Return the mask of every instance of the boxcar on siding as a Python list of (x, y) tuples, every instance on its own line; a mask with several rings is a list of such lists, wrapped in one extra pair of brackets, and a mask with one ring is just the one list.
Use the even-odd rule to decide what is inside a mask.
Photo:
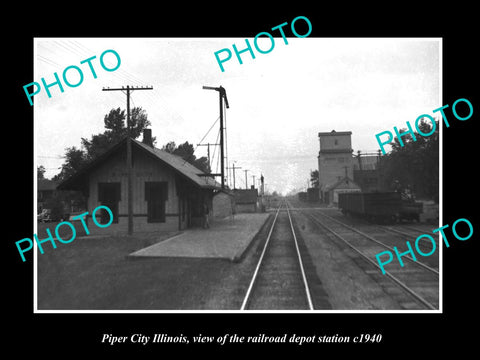
[(413, 219), (419, 220), (419, 215), (422, 210), (422, 203), (410, 202), (402, 200), (401, 194), (396, 192), (384, 192), (364, 193), (358, 192), (356, 193), (345, 193), (339, 194), (339, 206), (343, 214), (358, 216), (374, 222), (395, 222), (404, 219), (412, 220)]

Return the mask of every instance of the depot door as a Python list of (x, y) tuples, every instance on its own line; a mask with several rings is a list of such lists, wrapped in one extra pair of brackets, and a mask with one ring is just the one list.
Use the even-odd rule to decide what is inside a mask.
[[(113, 223), (118, 223), (118, 205), (121, 198), (121, 185), (118, 181), (113, 183), (98, 183), (98, 201), (103, 205), (108, 207), (111, 211), (113, 215)], [(110, 217), (109, 213), (105, 209), (101, 209), (99, 218), (100, 218), (99, 222), (102, 224), (106, 224), (110, 221)], [(97, 219), (98, 222), (98, 215), (96, 215)]]
[(156, 222), (165, 222), (166, 208), (166, 202), (168, 199), (168, 182), (145, 182), (145, 201), (147, 201), (147, 222), (151, 223)]

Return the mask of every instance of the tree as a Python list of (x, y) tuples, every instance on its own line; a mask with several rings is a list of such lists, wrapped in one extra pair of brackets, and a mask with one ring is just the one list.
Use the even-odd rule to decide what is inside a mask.
[(84, 151), (73, 146), (74, 147), (67, 148), (65, 154), (65, 161), (62, 165), (60, 173), (54, 176), (52, 180), (57, 181), (62, 181), (73, 175), (75, 173), (88, 163), (85, 152)]
[[(90, 139), (81, 138), (81, 148), (72, 147), (66, 149), (65, 160), (60, 173), (54, 177), (54, 180), (62, 181), (75, 173), (81, 168), (107, 151), (110, 147), (123, 139), (128, 135), (128, 131), (125, 125), (126, 114), (125, 110), (119, 108), (111, 110), (104, 117), (104, 126), (106, 130), (102, 133), (92, 135)], [(136, 107), (131, 110), (130, 123), (131, 127), (130, 136), (135, 139), (139, 137), (145, 128), (149, 127), (151, 124), (147, 117), (146, 111), (139, 107)], [(155, 142), (155, 138), (151, 139)]]
[(122, 110), (119, 108), (115, 109), (110, 110), (109, 114), (105, 115), (104, 120), (104, 125), (107, 130), (109, 130), (114, 133), (120, 133), (125, 129), (124, 122), (125, 124), (126, 113), (125, 115), (125, 110)]
[(186, 161), (196, 167), (203, 172), (208, 174), (211, 173), (210, 166), (206, 157), (201, 157), (197, 159), (194, 153), (194, 149), (193, 145), (188, 142), (188, 141), (184, 143), (176, 146), (176, 142), (172, 141), (165, 144), (162, 148), (162, 150), (181, 157)]
[(310, 171), (310, 178), (311, 186), (314, 188), (318, 188), (319, 186), (319, 171), (317, 170), (312, 170), (314, 171)]
[(41, 166), (37, 167), (37, 177), (40, 181), (40, 179), (45, 179), (44, 175), (46, 171), (45, 167), (43, 165), (39, 165)]
[(204, 172), (204, 173), (209, 174), (211, 173), (211, 170), (210, 165), (208, 161), (208, 158), (204, 156), (194, 160), (193, 165)]
[[(112, 109), (104, 118), (104, 124), (106, 131), (96, 135), (92, 135), (90, 140), (83, 138), (81, 139), (82, 145), (86, 152), (86, 158), (90, 161), (107, 151), (113, 144), (117, 143), (128, 135), (128, 130), (125, 124), (126, 115), (124, 110), (118, 109)], [(145, 128), (149, 127), (151, 124), (147, 117), (146, 111), (139, 107), (131, 109), (130, 123), (131, 127), (130, 136), (135, 139), (139, 137)]]
[[(439, 183), (439, 142), (438, 121), (435, 126), (435, 131), (428, 137), (422, 136), (418, 132), (414, 132), (416, 140), (415, 142), (411, 135), (402, 137), (403, 146), (402, 147), (397, 137), (393, 140), (391, 152), (381, 158), (380, 170), (385, 186), (390, 190), (394, 190), (401, 191), (408, 188), (421, 198), (429, 198), (438, 201)], [(430, 133), (433, 127), (430, 123), (422, 120), (418, 125), (419, 129), (422, 133)], [(400, 133), (405, 131), (405, 129), (401, 129)]]
[(170, 141), (162, 147), (162, 150), (167, 152), (173, 154), (176, 148), (176, 143), (174, 141)]

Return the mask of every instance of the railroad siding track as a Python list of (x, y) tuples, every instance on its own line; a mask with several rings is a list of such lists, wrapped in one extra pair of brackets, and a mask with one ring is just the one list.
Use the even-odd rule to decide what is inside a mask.
[(397, 300), (402, 309), (406, 309), (410, 310), (415, 309), (438, 309), (439, 303), (439, 289), (438, 274), (424, 268), (418, 266), (417, 262), (408, 262), (404, 256), (402, 259), (406, 265), (402, 268), (397, 261), (393, 261), (386, 266), (387, 275), (383, 275), (376, 262), (375, 255), (386, 250), (385, 248), (362, 235), (326, 217), (319, 218), (318, 214), (313, 215), (306, 212), (302, 212), (309, 218), (323, 229), (327, 229), (326, 234), (334, 241), (338, 242), (341, 237), (342, 243), (354, 251), (350, 256), (364, 271), (375, 279), (384, 290), (387, 293)]
[(430, 235), (434, 239), (435, 245), (430, 241), (424, 238), (419, 241), (418, 244), (419, 249), (424, 253), (429, 254), (433, 249), (435, 253), (425, 258), (422, 258), (422, 261), (439, 270), (439, 256), (440, 252), (439, 243), (439, 238), (440, 234), (433, 234), (432, 231), (418, 232), (413, 233), (409, 228), (405, 228), (401, 225), (395, 227), (385, 226), (378, 226), (383, 230), (394, 234), (400, 237), (405, 241), (407, 240), (411, 243), (415, 243), (415, 240), (421, 235), (426, 234)]
[[(411, 239), (415, 240), (419, 236), (423, 234), (432, 234), (432, 230), (436, 228), (434, 225), (430, 226), (426, 225), (417, 225), (417, 227), (414, 227), (408, 224), (401, 224), (403, 223), (388, 225), (381, 225), (369, 223), (364, 220), (350, 217), (346, 217), (337, 210), (333, 211), (326, 212), (325, 209), (318, 209), (322, 215), (327, 215), (340, 221), (348, 224), (346, 225), (354, 226), (359, 225), (363, 227), (370, 226), (377, 229), (381, 229), (388, 232), (393, 233), (404, 236), (406, 240), (407, 239)], [(438, 236), (433, 236), (436, 241), (436, 245), (438, 245)], [(421, 226), (423, 229), (418, 228)]]
[[(414, 234), (408, 233), (399, 229), (363, 222), (365, 221), (352, 221), (346, 222), (343, 215), (337, 216), (330, 214), (326, 214), (321, 211), (315, 213), (319, 214), (323, 217), (338, 222), (347, 227), (352, 227), (358, 231), (366, 234), (367, 237), (371, 237), (376, 241), (386, 246), (382, 251), (388, 250), (394, 253), (393, 247), (397, 247), (400, 254), (408, 250), (406, 243), (408, 240), (414, 249), (415, 240), (421, 233)], [(434, 272), (439, 273), (439, 258), (438, 235), (435, 235), (430, 232), (429, 234), (435, 239), (436, 249), (432, 255), (424, 257), (416, 253), (417, 265), (429, 267)], [(418, 246), (423, 253), (429, 253), (432, 251), (433, 247), (432, 243), (426, 239), (422, 239), (418, 242)], [(361, 230), (357, 229), (361, 226)], [(405, 262), (409, 262), (408, 258)]]

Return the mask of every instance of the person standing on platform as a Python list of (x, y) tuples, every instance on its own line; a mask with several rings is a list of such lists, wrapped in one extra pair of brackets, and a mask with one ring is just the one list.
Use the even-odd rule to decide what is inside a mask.
[(209, 208), (207, 204), (205, 202), (204, 204), (204, 211), (203, 224), (203, 228), (206, 229), (210, 227), (209, 224)]

